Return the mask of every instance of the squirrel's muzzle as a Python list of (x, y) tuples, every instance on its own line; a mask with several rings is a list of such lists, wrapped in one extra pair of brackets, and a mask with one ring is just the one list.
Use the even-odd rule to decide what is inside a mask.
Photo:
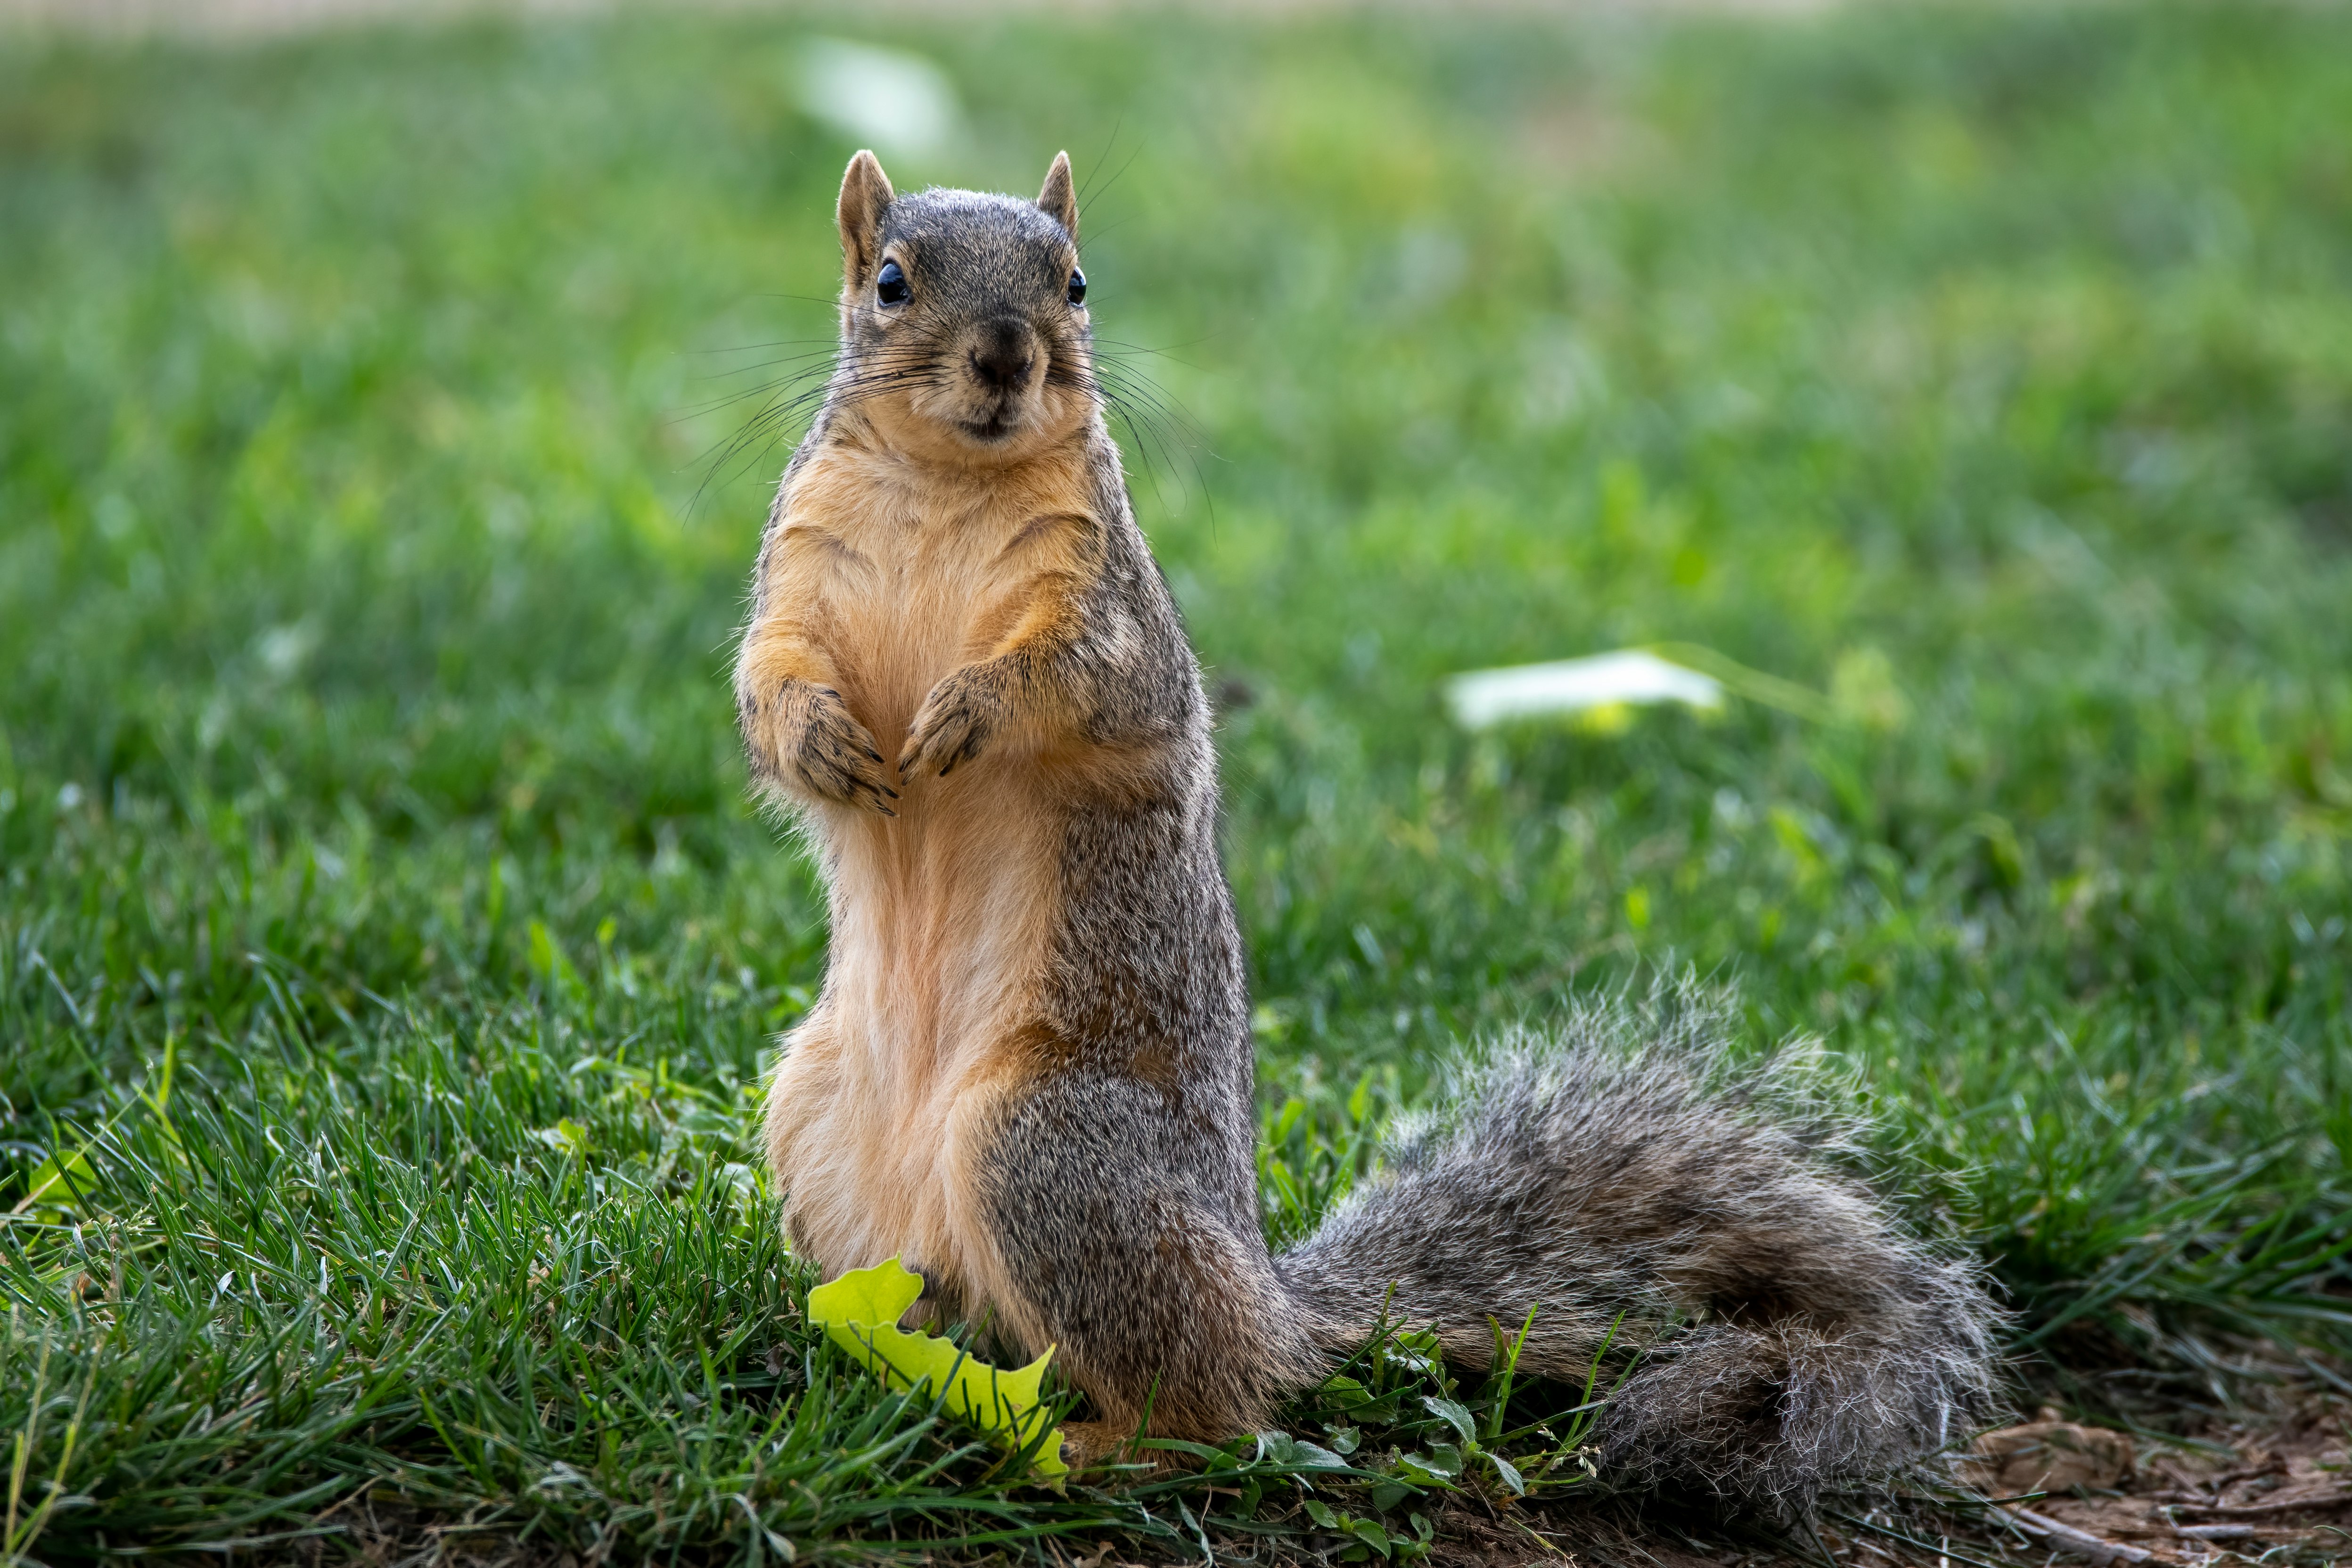
[(1016, 319), (1001, 318), (980, 326), (965, 351), (965, 366), (975, 382), (984, 390), (999, 394), (1015, 394), (1026, 388), (1038, 362), (1036, 341), (1028, 324)]

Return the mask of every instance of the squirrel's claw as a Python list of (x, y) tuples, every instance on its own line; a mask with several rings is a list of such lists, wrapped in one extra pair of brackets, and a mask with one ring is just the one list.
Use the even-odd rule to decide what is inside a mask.
[(886, 802), (899, 797), (882, 776), (882, 757), (873, 745), (872, 737), (831, 689), (818, 688), (812, 694), (812, 701), (788, 761), (811, 794), (826, 800), (896, 816)]
[(944, 777), (960, 763), (976, 757), (985, 742), (988, 726), (983, 715), (983, 700), (971, 680), (960, 678), (961, 672), (943, 679), (932, 690), (914, 721), (897, 764), (901, 782), (925, 768), (936, 766), (936, 776)]

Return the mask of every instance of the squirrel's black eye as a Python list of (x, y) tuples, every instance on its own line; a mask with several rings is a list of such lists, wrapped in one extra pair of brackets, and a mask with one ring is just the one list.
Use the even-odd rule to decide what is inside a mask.
[(910, 288), (898, 263), (895, 259), (884, 262), (877, 276), (876, 291), (878, 302), (885, 307), (904, 304), (910, 296)]
[(1067, 287), (1067, 296), (1069, 302), (1075, 305), (1084, 304), (1087, 285), (1083, 270), (1074, 269), (1069, 278)]

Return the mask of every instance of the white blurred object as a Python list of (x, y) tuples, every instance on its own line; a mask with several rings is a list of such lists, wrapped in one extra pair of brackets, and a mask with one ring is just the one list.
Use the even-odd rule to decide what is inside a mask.
[(1645, 704), (1674, 700), (1710, 710), (1723, 706), (1724, 687), (1717, 679), (1635, 648), (1569, 660), (1471, 672), (1452, 678), (1445, 685), (1447, 702), (1457, 722), (1475, 730), (1515, 719), (1584, 712), (1620, 704)]
[(946, 150), (961, 123), (961, 109), (951, 83), (935, 65), (917, 55), (830, 38), (815, 38), (806, 44), (798, 64), (797, 83), (801, 106), (811, 115), (885, 155), (929, 156)]

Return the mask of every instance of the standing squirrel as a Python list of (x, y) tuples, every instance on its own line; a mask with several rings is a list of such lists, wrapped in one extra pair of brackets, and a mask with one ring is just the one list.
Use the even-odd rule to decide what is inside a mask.
[(1771, 1069), (1724, 1082), (1717, 1044), (1685, 1024), (1629, 1049), (1623, 1016), (1596, 1013), (1492, 1052), (1458, 1081), (1456, 1107), (1401, 1149), (1304, 1243), (1276, 1257), (1263, 1237), (1255, 1183), (1253, 1036), (1241, 940), (1222, 865), (1212, 715), (1176, 605), (1134, 518), (1095, 373), (1069, 160), (1057, 156), (1035, 201), (940, 188), (898, 196), (871, 153), (858, 153), (840, 188), (841, 353), (823, 408), (785, 469), (762, 538), (735, 678), (740, 728), (758, 789), (798, 814), (828, 888), (832, 940), (823, 994), (789, 1037), (768, 1091), (765, 1134), (793, 1247), (829, 1275), (899, 1258), (927, 1281), (917, 1315), (981, 1321), (1023, 1358), (1049, 1348), (1095, 1417), (1064, 1427), (1076, 1461), (1102, 1458), (1136, 1432), (1213, 1442), (1253, 1428), (1388, 1321), (1434, 1327), (1448, 1357), (1479, 1367), (1535, 1308), (1519, 1369), (1580, 1380), (1615, 1331), (1643, 1352), (1599, 1422), (1602, 1462), (1617, 1478), (1802, 1509), (1823, 1484), (1897, 1468), (1958, 1436), (1990, 1397), (1992, 1309), (1968, 1269), (1923, 1247), (1816, 1146), (1812, 1123), (1775, 1108)]

